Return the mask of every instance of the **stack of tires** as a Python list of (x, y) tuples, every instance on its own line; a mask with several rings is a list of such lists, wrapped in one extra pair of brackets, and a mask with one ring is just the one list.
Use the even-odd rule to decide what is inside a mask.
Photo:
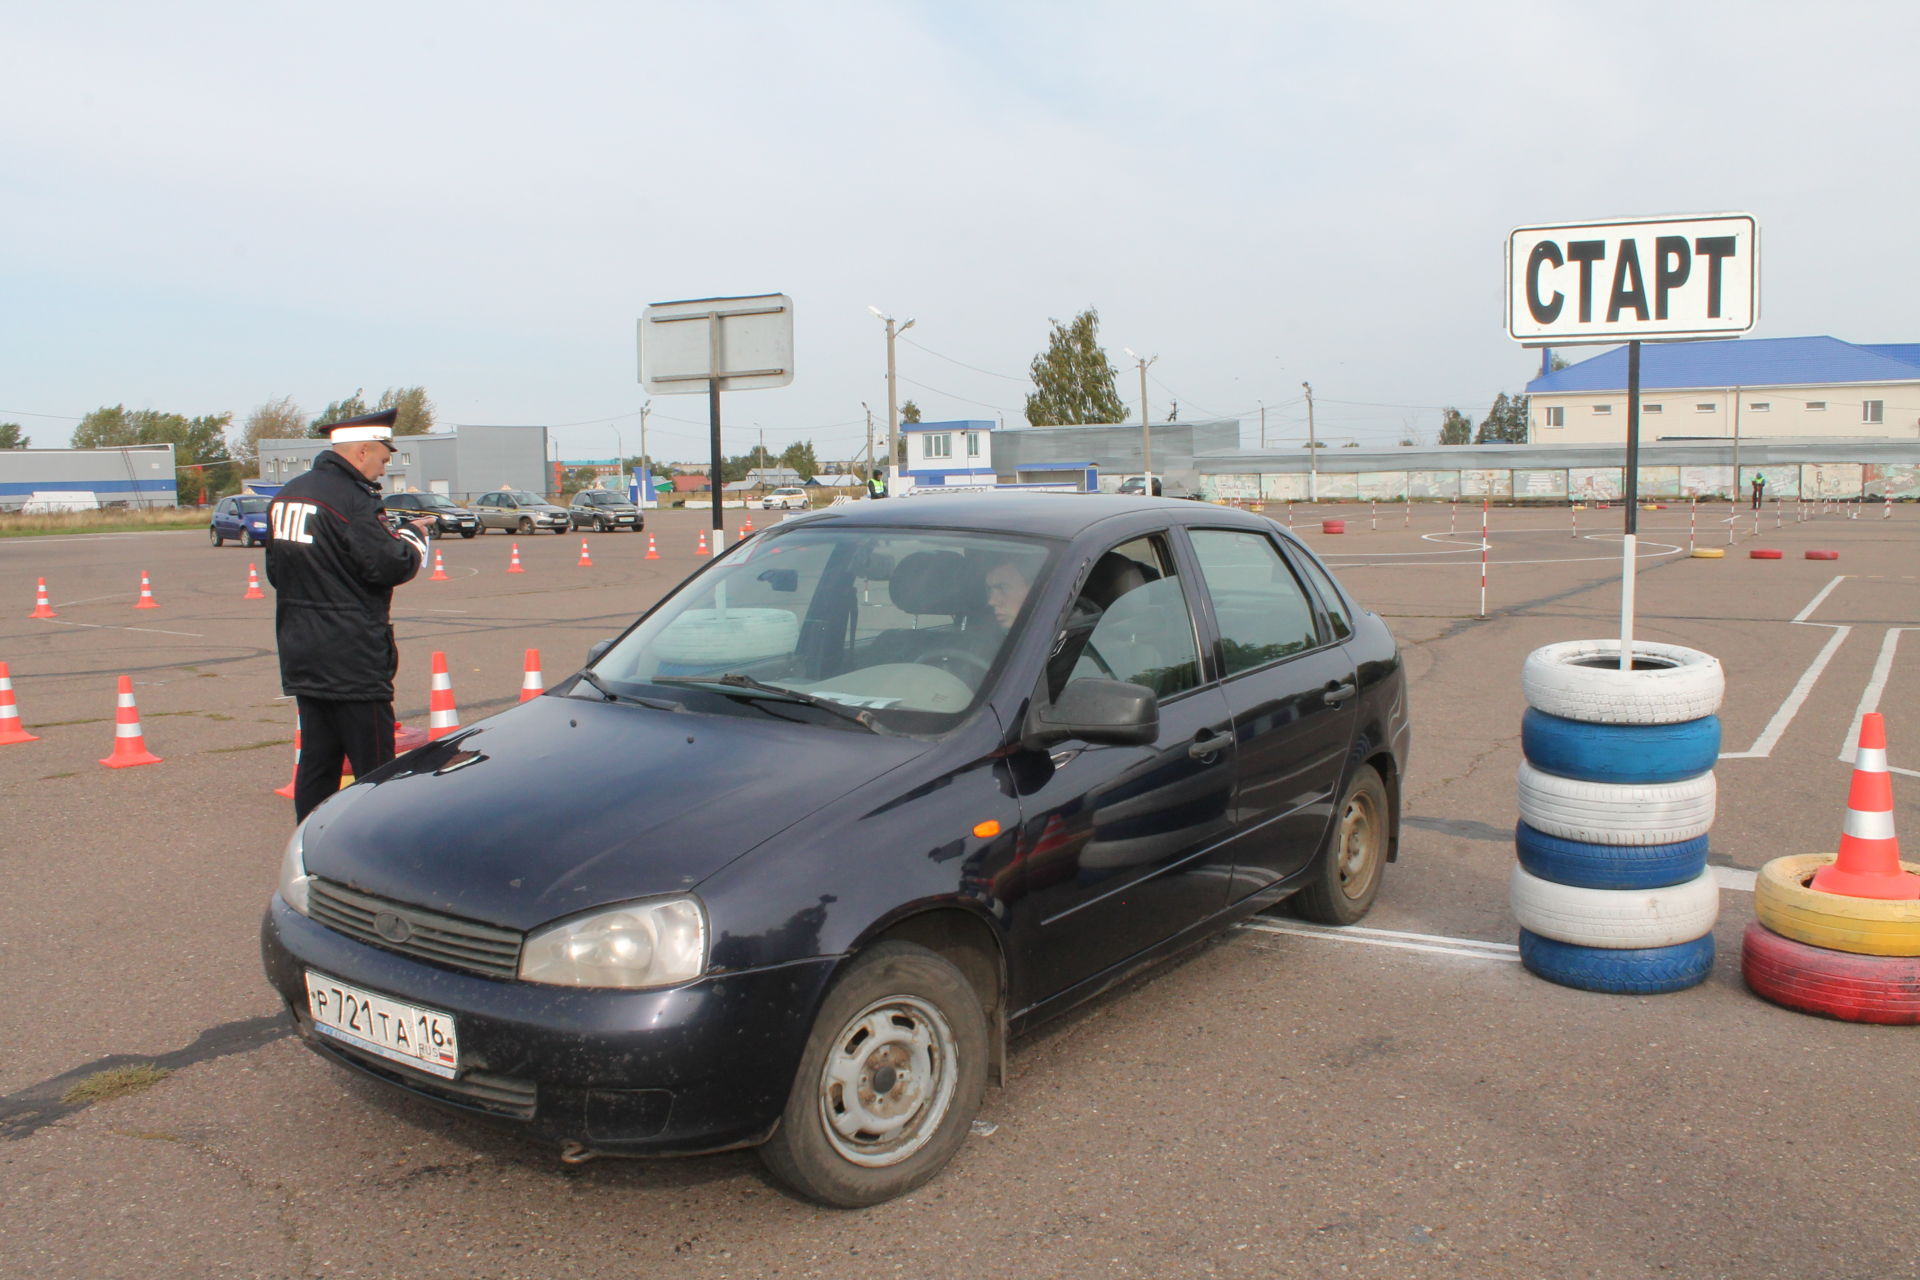
[[(1852, 897), (1823, 892), (1810, 887), (1814, 874), (1835, 860), (1825, 855), (1783, 856), (1765, 864), (1756, 879), (1754, 920), (1743, 935), (1742, 972), (1749, 989), (1771, 1002), (1796, 1011), (1849, 1021), (1890, 1025), (1920, 1025), (1920, 901)], [(1907, 875), (1920, 875), (1920, 863), (1900, 863)]]
[(1531, 973), (1561, 985), (1602, 992), (1644, 994), (1681, 990), (1703, 981), (1713, 966), (1719, 887), (1706, 861), (1715, 801), (1714, 767), (1721, 746), (1717, 712), (1725, 687), (1720, 663), (1708, 654), (1678, 646), (1635, 643), (1631, 670), (1620, 671), (1617, 639), (1550, 644), (1528, 655), (1521, 676), (1526, 701), (1511, 905), (1519, 926), (1520, 960)]

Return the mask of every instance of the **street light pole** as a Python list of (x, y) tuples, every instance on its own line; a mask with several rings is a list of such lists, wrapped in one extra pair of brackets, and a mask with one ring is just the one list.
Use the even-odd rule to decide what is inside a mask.
[(866, 477), (870, 484), (873, 474), (873, 434), (872, 411), (866, 402), (860, 402), (866, 418)]
[(1143, 496), (1153, 497), (1154, 481), (1152, 463), (1146, 379), (1146, 369), (1158, 357), (1141, 358), (1129, 348), (1122, 347), (1125, 354), (1137, 362), (1140, 376), (1141, 400), (1140, 408), (1143, 444)]
[(650, 410), (650, 400), (644, 402), (640, 415), (640, 460), (645, 474), (642, 482), (639, 506), (643, 509), (653, 504), (651, 461), (647, 452), (646, 433), (646, 423)]
[(1317, 502), (1317, 443), (1315, 435), (1313, 399), (1310, 383), (1303, 381), (1302, 385), (1305, 392), (1309, 421), (1309, 503)]
[(869, 306), (870, 311), (886, 323), (887, 344), (888, 428), (887, 445), (888, 477), (886, 488), (888, 496), (897, 496), (899, 475), (898, 462), (898, 413), (895, 342), (898, 333), (903, 333), (916, 323), (912, 318), (897, 327), (894, 317), (881, 312), (877, 307)]

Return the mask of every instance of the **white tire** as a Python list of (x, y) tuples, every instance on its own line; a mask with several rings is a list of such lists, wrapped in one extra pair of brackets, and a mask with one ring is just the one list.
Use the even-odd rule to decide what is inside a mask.
[(1538, 831), (1567, 839), (1606, 845), (1652, 845), (1677, 843), (1708, 834), (1715, 814), (1716, 783), (1712, 772), (1668, 784), (1615, 784), (1580, 781), (1546, 773), (1523, 761), (1518, 770), (1518, 799), (1520, 819)]
[(1718, 884), (1711, 867), (1690, 881), (1657, 889), (1613, 890), (1578, 888), (1539, 879), (1516, 864), (1511, 873), (1510, 897), (1513, 914), (1521, 927), (1540, 936), (1575, 945), (1615, 950), (1667, 947), (1693, 941), (1713, 931), (1718, 912)]
[(1633, 648), (1635, 670), (1619, 671), (1620, 642), (1616, 639), (1572, 641), (1544, 646), (1530, 653), (1523, 664), (1522, 689), (1528, 705), (1539, 711), (1567, 719), (1598, 724), (1665, 724), (1685, 722), (1716, 714), (1724, 692), (1724, 675), (1718, 660), (1703, 652), (1678, 646), (1635, 641)]

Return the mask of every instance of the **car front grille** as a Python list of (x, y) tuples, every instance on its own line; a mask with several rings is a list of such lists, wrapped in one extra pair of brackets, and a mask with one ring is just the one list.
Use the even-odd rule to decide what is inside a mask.
[(404, 1088), (468, 1108), (514, 1119), (531, 1120), (537, 1112), (538, 1091), (536, 1082), (474, 1070), (465, 1071), (453, 1081), (413, 1069), (334, 1038), (314, 1034), (310, 1017), (303, 1010), (295, 1009), (295, 1016), (308, 1043), (319, 1051)]
[(361, 892), (322, 878), (315, 878), (311, 884), (310, 911), (313, 920), (363, 943), (487, 977), (512, 978), (517, 972), (523, 937), (521, 932), (450, 916)]

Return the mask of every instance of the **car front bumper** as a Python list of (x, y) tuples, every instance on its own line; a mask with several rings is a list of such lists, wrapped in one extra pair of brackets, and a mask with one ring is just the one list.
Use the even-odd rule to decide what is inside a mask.
[[(301, 916), (275, 895), (263, 921), (261, 944), (266, 976), (282, 997), (304, 1042), (324, 1056), (439, 1104), (525, 1125), (538, 1134), (609, 1155), (691, 1154), (754, 1144), (769, 1136), (785, 1104), (815, 1011), (836, 963), (834, 956), (710, 977), (682, 986), (656, 990), (580, 989), (501, 980), (455, 971), (360, 943)], [(366, 989), (453, 1015), (459, 1043), (460, 1076), (450, 1082), (316, 1034), (307, 1013), (305, 973), (310, 968)]]

